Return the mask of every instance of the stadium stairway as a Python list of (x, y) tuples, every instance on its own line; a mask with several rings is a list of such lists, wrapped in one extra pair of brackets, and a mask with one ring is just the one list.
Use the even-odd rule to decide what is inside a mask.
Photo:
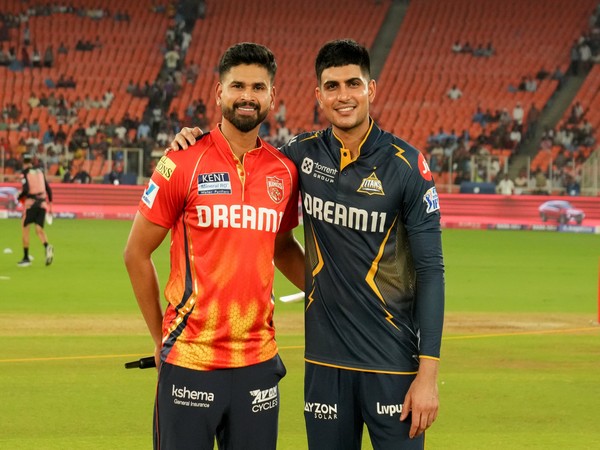
[(383, 69), (386, 60), (391, 49), (392, 44), (394, 41), (406, 14), (408, 7), (408, 0), (395, 0), (392, 3), (370, 50), (371, 58), (371, 74), (374, 79), (378, 79), (379, 75)]

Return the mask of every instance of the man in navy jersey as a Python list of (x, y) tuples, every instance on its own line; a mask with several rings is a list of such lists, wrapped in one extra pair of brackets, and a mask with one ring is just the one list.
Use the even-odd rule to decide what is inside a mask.
[[(329, 42), (320, 49), (315, 65), (318, 84), (316, 94), (318, 105), (332, 126), (324, 131), (299, 134), (280, 150), (298, 166), (304, 218), (307, 271), (305, 315), (305, 418), (310, 449), (338, 450), (360, 449), (363, 425), (367, 425), (374, 449), (423, 449), (424, 432), (437, 417), (439, 400), (437, 382), (444, 309), (444, 271), (438, 197), (431, 172), (423, 155), (408, 143), (379, 128), (369, 116), (369, 107), (375, 98), (376, 84), (370, 75), (369, 51), (348, 39)], [(172, 148), (187, 147), (185, 139), (193, 143), (199, 129), (184, 129), (172, 144)]]

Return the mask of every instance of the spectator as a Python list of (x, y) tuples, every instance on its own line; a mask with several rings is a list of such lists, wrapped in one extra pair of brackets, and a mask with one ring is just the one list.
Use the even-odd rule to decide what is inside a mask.
[(535, 183), (534, 194), (543, 195), (549, 195), (550, 192), (549, 187), (549, 183), (547, 178), (542, 170), (538, 168), (535, 175)]
[(9, 59), (8, 53), (5, 51), (3, 47), (0, 47), (0, 66), (8, 66), (10, 62)]
[(486, 125), (486, 117), (484, 113), (481, 108), (481, 107), (478, 106), (476, 111), (472, 118), (472, 122), (474, 123), (478, 123), (483, 127), (487, 126)]
[(178, 67), (180, 58), (181, 58), (180, 54), (174, 49), (170, 49), (172, 50), (167, 51), (164, 56), (165, 65), (167, 69), (170, 73), (174, 72)]
[(282, 124), (286, 122), (287, 109), (285, 104), (283, 100), (280, 100), (278, 109), (275, 114), (275, 119), (277, 123)]
[(579, 124), (582, 119), (584, 115), (584, 111), (583, 106), (582, 106), (580, 101), (578, 101), (572, 106), (568, 122), (568, 123), (573, 124)]
[(32, 92), (27, 102), (31, 109), (34, 109), (40, 106), (40, 100), (36, 95), (34, 92)]
[(48, 45), (44, 53), (43, 63), (44, 67), (49, 67), (47, 68), (53, 67), (54, 63), (54, 54), (52, 45)]
[(537, 79), (541, 81), (550, 77), (550, 73), (543, 67), (537, 72), (536, 76), (536, 80)]
[(592, 62), (592, 52), (590, 47), (586, 41), (584, 41), (578, 46), (579, 54), (579, 58), (582, 71), (586, 73), (590, 70)]
[(21, 49), (21, 61), (22, 65), (26, 68), (31, 67), (31, 61), (29, 53), (26, 47), (24, 45)]
[(57, 51), (59, 55), (60, 54), (68, 54), (68, 49), (62, 41), (61, 42)]
[(567, 195), (574, 196), (578, 196), (581, 192), (581, 188), (580, 184), (574, 176), (568, 175), (567, 178), (566, 185), (565, 183), (565, 188)]
[(25, 26), (23, 32), (23, 44), (25, 47), (30, 45), (31, 41), (31, 32), (28, 24), (25, 24)]
[(522, 126), (520, 125), (514, 125), (511, 130), (509, 137), (511, 145), (510, 148), (515, 149), (517, 149), (521, 141), (522, 137)]
[(528, 92), (536, 92), (537, 90), (537, 82), (534, 77), (528, 76), (526, 82), (525, 86), (525, 90)]
[(527, 114), (526, 123), (527, 128), (526, 133), (526, 138), (528, 139), (534, 136), (540, 117), (541, 113), (533, 101)]
[(564, 82), (565, 75), (563, 71), (561, 70), (560, 66), (556, 66), (555, 70), (554, 71), (551, 76), (551, 79), (557, 81), (558, 83), (557, 89), (561, 88)]
[(496, 188), (496, 192), (503, 195), (510, 195), (514, 194), (515, 189), (515, 185), (513, 181), (509, 178), (509, 174), (505, 172), (501, 180), (497, 185)]
[(523, 124), (524, 114), (524, 110), (522, 107), (520, 102), (517, 102), (515, 107), (513, 108), (512, 115), (513, 120), (519, 125)]
[(462, 92), (456, 85), (457, 84), (453, 85), (451, 89), (449, 89), (447, 93), (447, 97), (454, 101), (455, 100), (457, 100), (462, 97), (463, 93)]
[(572, 75), (576, 76), (579, 74), (580, 58), (579, 45), (577, 40), (575, 40), (571, 47), (570, 54), (570, 70)]
[(517, 176), (514, 181), (515, 188), (514, 189), (514, 193), (519, 195), (524, 193), (528, 189), (529, 181), (527, 177), (526, 170), (522, 168)]

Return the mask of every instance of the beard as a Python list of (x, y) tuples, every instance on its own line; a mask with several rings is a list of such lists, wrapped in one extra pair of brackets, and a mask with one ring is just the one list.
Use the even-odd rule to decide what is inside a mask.
[[(264, 121), (268, 113), (268, 109), (263, 112), (258, 105), (252, 102), (241, 102), (234, 104), (232, 108), (225, 105), (221, 106), (223, 117), (235, 126), (240, 131), (245, 133), (251, 131)], [(237, 107), (250, 106), (254, 107), (257, 112), (257, 117), (241, 116), (236, 113)]]

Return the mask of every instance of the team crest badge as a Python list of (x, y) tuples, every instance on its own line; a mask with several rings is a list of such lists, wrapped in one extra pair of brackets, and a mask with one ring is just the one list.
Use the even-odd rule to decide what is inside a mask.
[(272, 176), (266, 177), (267, 189), (269, 196), (275, 203), (279, 204), (283, 200), (284, 194), (284, 184), (282, 179)]
[(374, 171), (370, 176), (362, 180), (361, 184), (357, 191), (357, 192), (364, 193), (370, 195), (385, 195), (381, 181), (376, 176)]

